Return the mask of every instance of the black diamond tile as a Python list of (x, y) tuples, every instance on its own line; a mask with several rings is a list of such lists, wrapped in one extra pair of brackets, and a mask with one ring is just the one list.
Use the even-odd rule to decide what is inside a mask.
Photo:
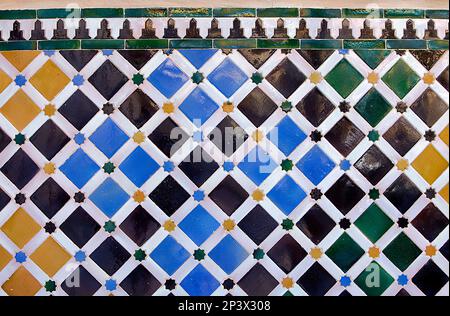
[(60, 53), (77, 71), (81, 71), (92, 59), (98, 52), (99, 51), (93, 50), (61, 50)]
[(264, 268), (261, 264), (257, 263), (241, 279), (237, 284), (238, 284), (247, 295), (252, 296), (265, 296), (269, 295), (272, 291), (278, 284), (277, 280)]
[(76, 129), (81, 130), (92, 118), (99, 110), (97, 106), (80, 90), (77, 90), (58, 110)]
[(316, 127), (320, 125), (333, 111), (335, 107), (322, 93), (318, 88), (314, 88), (295, 106), (300, 112), (312, 125)]
[(421, 135), (404, 117), (400, 117), (400, 119), (395, 123), (384, 133), (383, 137), (400, 155), (404, 156), (420, 139)]
[(286, 99), (306, 80), (306, 76), (287, 58), (286, 58), (278, 64), (271, 73), (266, 76), (266, 78)]
[(297, 226), (310, 240), (316, 244), (319, 244), (328, 234), (336, 225), (336, 224), (332, 218), (330, 218), (328, 214), (324, 212), (320, 206), (316, 204), (317, 205), (312, 206), (310, 210), (303, 216), (297, 224)]
[(113, 275), (131, 256), (125, 248), (120, 244), (112, 237), (108, 237), (89, 257), (103, 270), (110, 275)]
[(352, 295), (346, 290), (345, 290), (338, 296), (341, 297), (351, 297)]
[(274, 220), (272, 216), (267, 213), (261, 205), (257, 205), (240, 221), (238, 225), (241, 230), (246, 234), (258, 245), (266, 239), (269, 235), (279, 224)]
[(170, 176), (168, 176), (161, 182), (149, 196), (150, 198), (163, 212), (169, 216), (173, 215), (178, 208), (185, 203), (190, 196), (176, 180)]
[(69, 142), (69, 138), (52, 120), (48, 120), (38, 129), (30, 139), (31, 143), (49, 160), (50, 160)]
[(238, 106), (238, 109), (257, 127), (261, 126), (272, 114), (277, 108), (277, 105), (260, 89), (257, 87), (251, 92), (242, 100)]
[(159, 51), (157, 50), (119, 50), (118, 52), (134, 67), (138, 70), (139, 70)]
[(209, 195), (210, 198), (229, 216), (233, 214), (242, 204), (247, 199), (249, 195), (239, 184), (235, 179), (230, 176), (227, 176)]
[(403, 288), (395, 295), (398, 297), (408, 297), (411, 295)]
[(119, 109), (138, 129), (142, 127), (159, 109), (158, 107), (152, 99), (139, 89), (137, 89), (120, 105)]
[(38, 172), (39, 168), (29, 156), (20, 148), (3, 166), (0, 170), (19, 190), (23, 188)]
[(448, 108), (448, 105), (431, 89), (429, 88), (423, 92), (423, 94), (410, 106), (411, 110), (415, 113), (426, 123), (428, 127), (432, 126), (444, 115)]
[(70, 296), (91, 296), (97, 292), (101, 285), (83, 266), (79, 266), (61, 285), (61, 288)]
[(306, 257), (307, 253), (297, 242), (293, 237), (287, 234), (282, 237), (270, 250), (267, 255), (286, 273), (289, 273)]
[(0, 187), (0, 211), (8, 204), (11, 199)]
[(111, 61), (107, 60), (98, 69), (88, 80), (105, 98), (105, 99), (110, 100), (120, 89), (128, 80), (128, 79)]
[(298, 53), (315, 69), (319, 68), (333, 53), (335, 51), (331, 50), (297, 50)]
[(449, 77), (449, 67), (448, 67), (438, 76), (437, 80), (445, 89), (449, 90), (449, 82), (450, 84)]
[(430, 259), (412, 279), (413, 283), (427, 296), (435, 296), (449, 281), (449, 277)]
[(70, 196), (65, 192), (53, 178), (48, 178), (30, 197), (31, 201), (50, 219), (70, 200)]
[(315, 262), (308, 270), (305, 274), (303, 274), (297, 282), (308, 295), (313, 296), (324, 296), (336, 283), (336, 281), (319, 263)]
[(403, 214), (409, 209), (422, 194), (420, 190), (416, 186), (405, 174), (401, 174), (389, 187), (384, 193), (385, 197)]
[(219, 166), (209, 154), (199, 146), (198, 146), (179, 164), (179, 168), (186, 174), (193, 183), (199, 187), (210, 178), (213, 174), (219, 167)]
[(443, 55), (446, 52), (443, 50), (410, 50), (409, 52), (428, 70), (430, 70)]
[(354, 165), (357, 170), (366, 178), (369, 180), (372, 185), (376, 185), (391, 169), (393, 167), (393, 163), (391, 161), (377, 146), (373, 145), (365, 152), (362, 156)]
[[(167, 157), (171, 157), (171, 153), (175, 153), (185, 142), (188, 138), (188, 135), (170, 118), (168, 118), (160, 124), (149, 136), (149, 138)], [(177, 136), (173, 139), (171, 138), (171, 134), (174, 129), (178, 132), (172, 136)]]
[(244, 57), (251, 65), (257, 69), (261, 67), (275, 52), (277, 50), (271, 49), (241, 49), (239, 50), (238, 50), (240, 54), (244, 56)]
[(339, 178), (333, 185), (325, 194), (326, 197), (345, 215), (364, 197), (365, 193), (345, 174)]
[(130, 296), (151, 296), (160, 288), (161, 284), (144, 266), (138, 265), (120, 284), (121, 288), (125, 290)]
[(420, 232), (428, 241), (432, 242), (449, 224), (449, 220), (433, 203), (429, 203), (415, 218), (412, 222), (413, 226), (420, 231)]
[(100, 225), (81, 207), (79, 207), (73, 211), (73, 212), (60, 226), (60, 228), (64, 233), (70, 239), (80, 248), (82, 248), (100, 229)]
[(344, 156), (349, 155), (355, 148), (364, 138), (365, 136), (363, 132), (346, 117), (345, 116), (340, 120), (339, 120), (325, 136), (326, 139)]
[(0, 128), (0, 152), (4, 150), (7, 145), (11, 142), (11, 138)]
[(225, 155), (229, 157), (247, 140), (248, 136), (246, 133), (230, 116), (226, 116), (216, 127), (208, 136), (208, 137)]
[(120, 225), (120, 229), (129, 237), (139, 246), (142, 246), (150, 237), (154, 235), (161, 225), (139, 204), (124, 221)]
[(441, 250), (439, 250), (444, 257), (448, 260), (449, 260), (450, 246), (449, 241), (448, 241), (439, 249)]

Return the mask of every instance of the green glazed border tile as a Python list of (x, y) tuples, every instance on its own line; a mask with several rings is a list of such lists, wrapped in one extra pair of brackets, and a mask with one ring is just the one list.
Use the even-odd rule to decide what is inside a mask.
[(426, 49), (427, 47), (427, 41), (423, 40), (386, 40), (386, 48), (389, 49)]
[(214, 8), (213, 11), (213, 16), (218, 17), (256, 17), (256, 9), (254, 8)]
[(168, 15), (171, 17), (211, 17), (212, 15), (212, 9), (210, 8), (169, 8)]
[(97, 40), (93, 39), (95, 40), (82, 40), (81, 43), (81, 48), (84, 49), (123, 49), (124, 47), (124, 40)]
[(384, 17), (387, 18), (424, 18), (424, 10), (420, 9), (385, 9), (384, 12)]
[(10, 20), (29, 19), (35, 19), (36, 17), (36, 10), (0, 10), (0, 20)]
[(343, 48), (343, 44), (342, 40), (316, 40), (313, 39), (309, 40), (301, 40), (300, 43), (300, 48), (303, 49), (341, 49)]
[(77, 18), (81, 17), (81, 9), (71, 8), (69, 9), (42, 9), (37, 11), (37, 18), (39, 19), (68, 18)]
[(134, 17), (167, 17), (169, 11), (165, 8), (126, 8), (125, 11), (125, 17), (133, 18)]
[(432, 50), (448, 50), (449, 48), (449, 41), (447, 40), (432, 40), (428, 41), (428, 48)]
[(126, 40), (126, 43), (125, 48), (128, 49), (166, 49), (170, 46), (167, 39), (144, 39), (140, 40), (138, 39), (136, 40)]
[(257, 43), (256, 39), (218, 39), (213, 41), (213, 47), (216, 48), (234, 49), (245, 48), (255, 48), (257, 47)]
[(81, 44), (80, 40), (48, 40), (46, 41), (39, 41), (38, 44), (38, 49), (41, 50), (55, 50), (74, 49), (80, 49), (81, 45)]
[(82, 18), (108, 18), (123, 17), (124, 15), (124, 10), (121, 8), (86, 8), (82, 9)]
[(9, 42), (0, 42), (0, 51), (4, 51), (23, 50), (36, 50), (37, 48), (37, 42), (35, 41), (11, 41)]
[(257, 16), (260, 17), (298, 17), (299, 15), (299, 10), (296, 8), (258, 8), (257, 11)]
[(180, 39), (178, 40), (170, 40), (169, 43), (169, 48), (179, 49), (194, 48), (212, 48), (212, 40), (204, 39)]
[(346, 8), (348, 9), (342, 9), (342, 16), (348, 18), (379, 18), (383, 17), (383, 10), (381, 9), (362, 9), (364, 8), (358, 9), (350, 9)]
[(338, 18), (342, 17), (341, 9), (323, 9), (307, 8), (303, 8), (301, 9), (300, 10), (300, 16), (303, 17), (312, 17), (310, 18), (316, 17), (321, 18), (319, 17), (326, 18)]
[(425, 15), (426, 18), (437, 19), (449, 19), (449, 10), (426, 10)]
[(343, 44), (343, 48), (346, 49), (385, 49), (386, 45), (384, 40), (344, 40)]
[(280, 49), (299, 48), (300, 46), (300, 41), (297, 39), (257, 39), (257, 48), (269, 48)]

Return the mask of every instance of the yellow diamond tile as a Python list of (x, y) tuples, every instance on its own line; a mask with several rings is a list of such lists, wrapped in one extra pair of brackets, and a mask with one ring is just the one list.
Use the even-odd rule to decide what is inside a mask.
[(59, 94), (62, 89), (71, 81), (51, 60), (49, 60), (30, 78), (30, 82), (48, 101), (53, 100), (54, 97)]
[(444, 186), (439, 193), (447, 202), (448, 204), (449, 202), (449, 184), (447, 183), (448, 184)]
[(447, 127), (443, 129), (439, 135), (439, 136), (446, 145), (449, 146), (449, 126), (447, 126)]
[(28, 270), (21, 265), (12, 275), (2, 286), (2, 289), (10, 296), (32, 296), (36, 294), (40, 290), (42, 286), (33, 276)]
[(9, 254), (1, 245), (0, 248), (0, 271), (9, 263), (12, 258), (11, 254)]
[(41, 269), (51, 277), (55, 275), (61, 268), (72, 256), (53, 239), (54, 238), (49, 237), (43, 244), (36, 249), (36, 250), (30, 257)]
[(436, 149), (432, 145), (428, 145), (420, 155), (413, 161), (412, 165), (417, 172), (430, 184), (434, 183), (435, 180), (445, 171), (448, 166), (448, 163)]
[(39, 224), (22, 208), (19, 208), (4, 224), (0, 229), (20, 248), (22, 248), (38, 233), (41, 228)]
[(21, 90), (18, 90), (15, 95), (10, 98), (4, 105), (0, 110), (0, 113), (4, 115), (9, 122), (13, 124), (16, 129), (20, 131), (24, 129), (40, 112), (40, 108)]
[(40, 53), (40, 51), (10, 51), (8, 52), (3, 52), (2, 54), (18, 71), (22, 72)]
[(12, 81), (12, 80), (6, 73), (1, 70), (0, 71), (0, 93), (2, 93), (9, 85)]

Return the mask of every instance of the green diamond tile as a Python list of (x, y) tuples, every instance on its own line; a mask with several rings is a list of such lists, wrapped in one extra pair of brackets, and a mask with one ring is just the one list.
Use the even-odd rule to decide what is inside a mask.
[(373, 87), (357, 104), (354, 109), (373, 127), (374, 127), (391, 111), (392, 107), (382, 95)]
[(384, 59), (391, 54), (391, 50), (369, 50), (364, 49), (360, 50), (355, 50), (355, 52), (370, 68), (374, 69), (379, 66)]
[[(328, 83), (344, 98), (348, 97), (357, 86), (365, 79), (346, 59), (342, 59), (335, 67), (333, 70), (331, 70), (325, 78)], [(345, 78), (345, 80), (342, 79)]]
[(383, 253), (402, 271), (406, 270), (415, 259), (420, 255), (421, 251), (408, 237), (407, 235), (402, 232), (402, 233), (395, 238), (384, 250)]
[(380, 266), (377, 262), (373, 261), (355, 280), (355, 282), (367, 296), (379, 296), (383, 294), (386, 290), (394, 281), (393, 277)]
[(377, 204), (373, 203), (355, 222), (355, 224), (364, 234), (368, 239), (374, 243), (392, 226), (394, 222), (381, 210)]
[(403, 99), (416, 84), (420, 81), (420, 77), (413, 71), (403, 59), (401, 59), (383, 76), (382, 80), (396, 93), (399, 98)]
[(365, 252), (347, 233), (343, 233), (330, 248), (326, 251), (326, 255), (340, 268), (346, 273), (359, 259)]

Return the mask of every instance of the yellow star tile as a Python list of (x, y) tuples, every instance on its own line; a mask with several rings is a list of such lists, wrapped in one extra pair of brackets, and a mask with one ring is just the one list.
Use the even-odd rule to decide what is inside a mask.
[(317, 71), (312, 73), (311, 74), (309, 78), (311, 82), (311, 83), (315, 84), (319, 84), (322, 80), (323, 78), (320, 72)]
[(30, 272), (23, 266), (19, 266), (19, 267), (6, 282), (2, 285), (2, 289), (10, 296), (33, 296), (40, 290), (42, 286)]
[(425, 250), (425, 254), (430, 257), (432, 257), (436, 255), (437, 251), (436, 247), (432, 245), (427, 245), (429, 246), (426, 246)]
[(430, 144), (424, 150), (413, 162), (412, 165), (415, 170), (430, 184), (434, 183), (434, 181), (448, 168), (448, 163), (436, 149)]
[(145, 199), (145, 195), (142, 191), (138, 190), (134, 193), (133, 197), (134, 201), (138, 203), (142, 203)]
[(449, 126), (447, 125), (448, 126), (444, 128), (439, 135), (439, 136), (444, 143), (448, 146), (449, 146)]
[(4, 224), (0, 229), (20, 248), (22, 248), (40, 231), (41, 227), (23, 208), (19, 208)]
[(167, 102), (169, 103), (164, 103), (162, 108), (164, 112), (164, 113), (169, 114), (173, 113), (175, 109), (174, 105), (172, 104), (174, 103)]
[(439, 194), (447, 201), (448, 204), (449, 202), (449, 184), (448, 183), (440, 190)]
[(9, 263), (12, 258), (11, 254), (9, 254), (1, 245), (0, 248), (0, 271), (5, 268), (5, 266)]
[(409, 163), (408, 160), (404, 159), (400, 159), (400, 161), (399, 159), (396, 165), (398, 169), (398, 170), (403, 171), (404, 171), (409, 167)]
[(170, 233), (171, 232), (175, 230), (176, 226), (175, 222), (172, 220), (167, 220), (163, 225), (163, 226), (166, 231)]
[(235, 227), (236, 224), (235, 224), (234, 220), (230, 219), (228, 219), (223, 222), (223, 228), (227, 231), (232, 231)]
[(264, 135), (261, 131), (257, 130), (253, 132), (252, 137), (254, 141), (258, 143), (263, 140), (264, 136)]
[(66, 250), (62, 247), (50, 236), (42, 245), (38, 247), (34, 253), (29, 258), (35, 262), (48, 276), (52, 277), (70, 260), (71, 256)]
[(54, 105), (50, 104), (49, 104), (45, 106), (43, 111), (45, 115), (50, 117), (52, 116), (56, 113), (56, 109)]
[(294, 286), (294, 282), (292, 278), (288, 277), (285, 278), (284, 277), (281, 283), (284, 288), (289, 289), (293, 287)]
[(369, 248), (368, 253), (371, 258), (374, 259), (378, 258), (380, 255), (380, 249), (378, 248), (379, 247), (373, 246)]
[(224, 102), (222, 106), (222, 110), (226, 113), (230, 113), (234, 111), (234, 106), (232, 102)]
[(259, 202), (263, 200), (265, 196), (264, 192), (262, 190), (258, 189), (256, 190), (252, 193), (252, 198), (257, 202)]
[(39, 107), (21, 90), (18, 90), (15, 95), (10, 98), (4, 105), (0, 110), (0, 113), (4, 115), (9, 122), (19, 131), (23, 130), (41, 111)]
[(313, 259), (318, 260), (322, 257), (323, 253), (321, 249), (318, 247), (314, 247), (316, 248), (312, 248), (309, 254), (310, 254), (310, 255)]
[(371, 72), (370, 74), (369, 72), (367, 79), (369, 83), (374, 85), (378, 83), (379, 79), (379, 75), (377, 73), (373, 72)]
[(70, 81), (70, 80), (50, 59), (29, 79), (30, 83), (48, 100), (53, 100)]
[(0, 93), (4, 91), (9, 85), (12, 81), (12, 79), (5, 73), (1, 70), (0, 71)]
[(2, 55), (20, 72), (22, 72), (40, 53), (40, 51), (11, 51), (9, 52), (3, 52)]
[(434, 83), (435, 81), (435, 77), (433, 73), (429, 72), (424, 74), (423, 79), (424, 83), (430, 85)]
[(145, 134), (143, 132), (139, 131), (137, 132), (133, 135), (133, 141), (138, 144), (140, 144), (144, 142), (145, 140)]
[(50, 163), (45, 164), (43, 168), (44, 172), (49, 175), (53, 174), (54, 172), (55, 174), (56, 167), (54, 163), (48, 162)]

